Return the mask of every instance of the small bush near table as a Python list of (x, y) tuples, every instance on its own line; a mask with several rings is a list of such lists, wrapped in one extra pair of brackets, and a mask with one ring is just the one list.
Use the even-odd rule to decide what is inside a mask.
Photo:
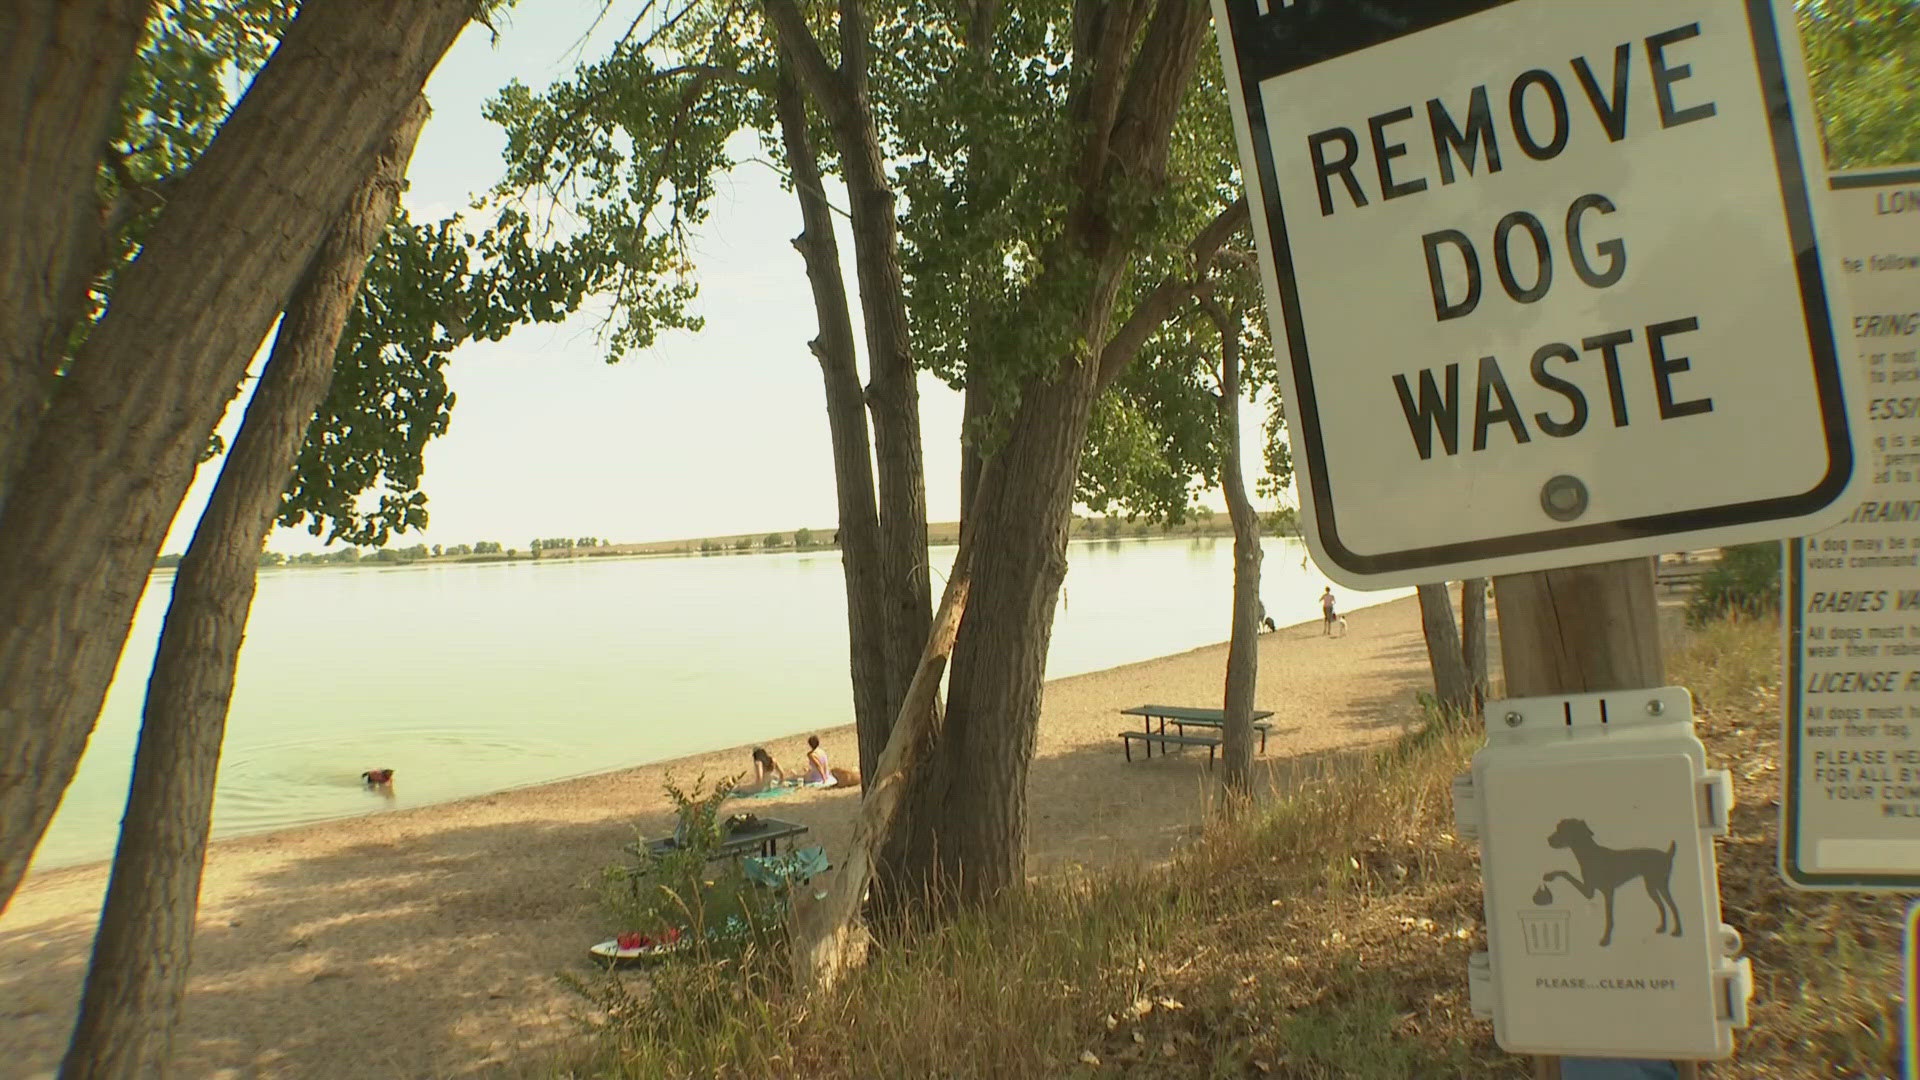
[(738, 777), (723, 778), (707, 789), (701, 776), (689, 791), (669, 779), (663, 789), (677, 810), (676, 846), (658, 855), (648, 850), (645, 836), (636, 836), (637, 855), (604, 868), (599, 884), (600, 897), (614, 933), (642, 933), (657, 940), (676, 927), (693, 942), (687, 953), (708, 958), (737, 955), (755, 942), (765, 946), (782, 935), (783, 897), (748, 880), (738, 859), (710, 861), (725, 838), (719, 811), (734, 789)]
[(1700, 578), (1688, 607), (1689, 625), (1700, 626), (1717, 619), (1733, 616), (1768, 618), (1776, 614), (1780, 605), (1782, 545), (1778, 540), (1726, 547), (1718, 565)]

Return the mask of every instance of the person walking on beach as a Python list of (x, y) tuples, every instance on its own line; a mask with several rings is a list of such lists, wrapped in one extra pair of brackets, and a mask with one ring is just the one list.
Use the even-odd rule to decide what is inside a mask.
[(1330, 636), (1337, 617), (1335, 609), (1336, 599), (1329, 586), (1324, 590), (1320, 599), (1323, 615), (1323, 636)]

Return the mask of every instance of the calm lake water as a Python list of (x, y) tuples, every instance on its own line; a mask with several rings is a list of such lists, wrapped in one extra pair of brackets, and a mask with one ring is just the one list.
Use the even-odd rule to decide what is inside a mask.
[[(283, 570), (263, 572), (241, 659), (218, 784), (213, 827), (216, 837), (457, 798), (641, 764), (852, 722), (839, 553), (825, 550), (749, 556), (589, 559), (440, 566)], [(1076, 541), (1048, 658), (1049, 677), (1087, 672), (1221, 641), (1229, 634), (1231, 538)], [(146, 679), (172, 584), (169, 573), (150, 580), (98, 729), (36, 859), (42, 868), (109, 857), (122, 813)], [(1297, 539), (1268, 539), (1262, 593), (1271, 614), (1283, 624), (1316, 618), (1324, 578), (1311, 568)], [(397, 770), (392, 799), (364, 790), (359, 773), (378, 766)], [(1343, 611), (1411, 592), (1358, 593), (1334, 587)], [(935, 569), (950, 566), (953, 550), (933, 551)]]

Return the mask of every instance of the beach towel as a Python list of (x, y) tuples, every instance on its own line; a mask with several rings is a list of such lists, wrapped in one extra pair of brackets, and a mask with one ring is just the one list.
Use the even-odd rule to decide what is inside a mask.
[(822, 845), (814, 845), (792, 851), (784, 855), (765, 857), (749, 857), (743, 860), (743, 872), (750, 880), (768, 887), (778, 887), (789, 884), (802, 884), (832, 868)]
[(735, 792), (732, 797), (738, 799), (773, 799), (789, 794), (799, 789), (797, 785), (777, 784), (759, 791), (746, 793)]

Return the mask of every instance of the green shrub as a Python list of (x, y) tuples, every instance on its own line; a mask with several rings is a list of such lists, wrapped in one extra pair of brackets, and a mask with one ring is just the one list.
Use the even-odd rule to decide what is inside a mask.
[(662, 786), (677, 810), (676, 846), (656, 855), (647, 848), (645, 836), (636, 837), (635, 857), (604, 869), (600, 884), (601, 903), (616, 932), (642, 933), (658, 939), (676, 927), (697, 944), (689, 952), (706, 956), (737, 954), (749, 939), (764, 939), (782, 934), (782, 895), (748, 881), (739, 860), (710, 861), (726, 835), (719, 811), (734, 789), (737, 777), (723, 778), (706, 790), (701, 777), (689, 792), (669, 780)]
[(1719, 564), (1700, 578), (1686, 612), (1689, 624), (1695, 626), (1727, 617), (1768, 618), (1776, 615), (1780, 606), (1783, 545), (1777, 540), (1724, 548)]

